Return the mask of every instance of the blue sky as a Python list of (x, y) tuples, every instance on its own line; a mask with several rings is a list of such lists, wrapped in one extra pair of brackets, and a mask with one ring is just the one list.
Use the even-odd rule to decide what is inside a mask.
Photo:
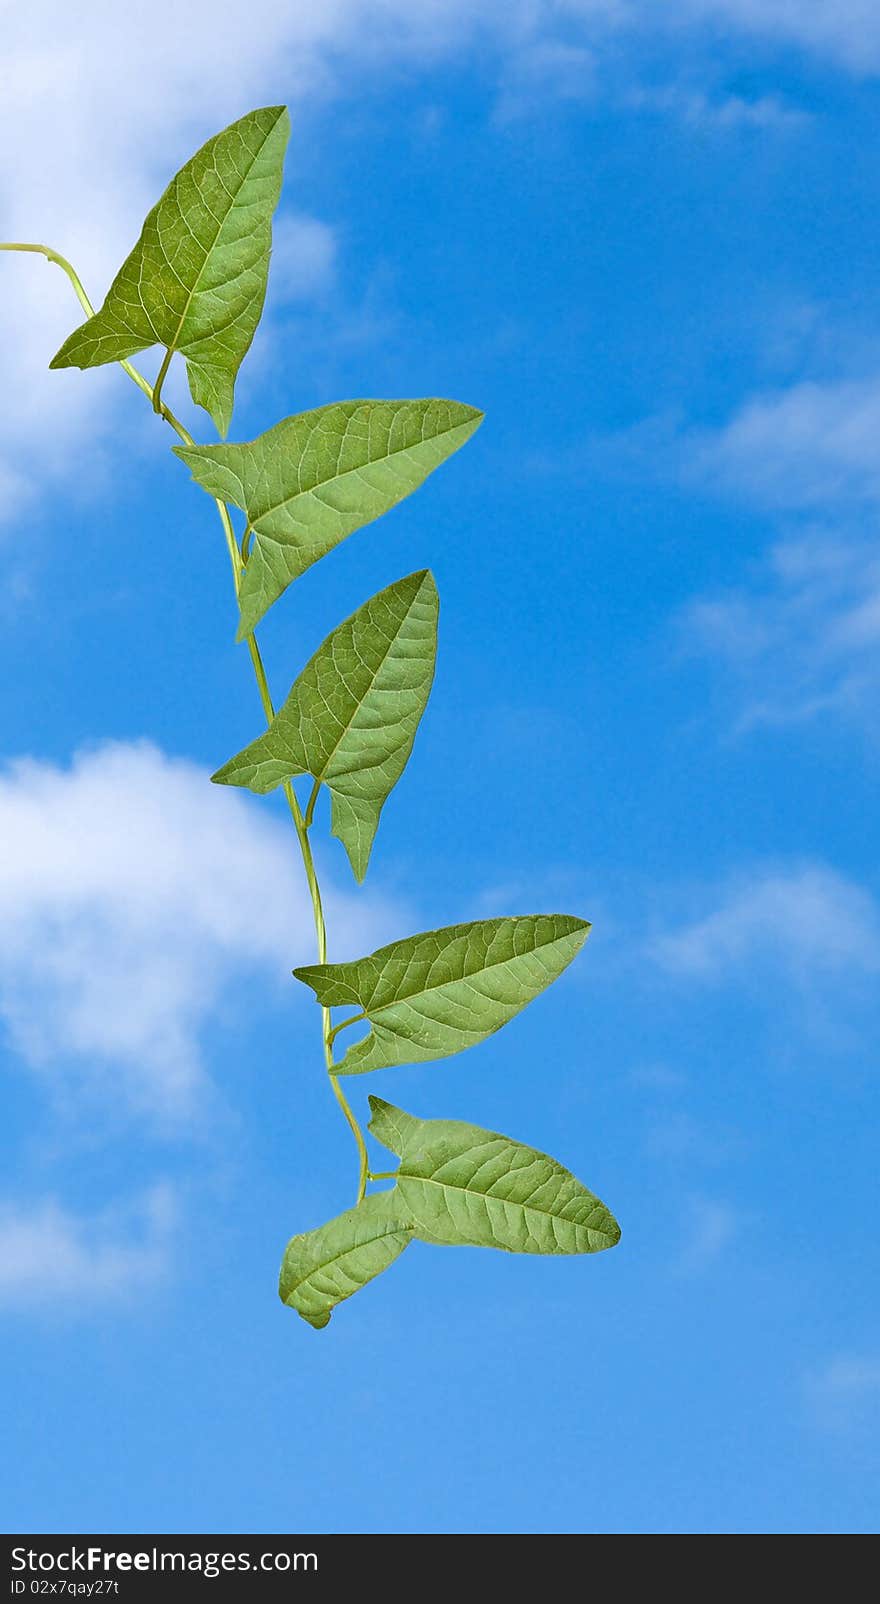
[(358, 892), (337, 842), (322, 848), (334, 955), (356, 955), (397, 934), (484, 914), (561, 909), (595, 921), (586, 952), (555, 988), (496, 1038), (449, 1062), (381, 1073), (367, 1087), (421, 1115), (466, 1118), (543, 1147), (566, 1163), (618, 1213), (622, 1245), (597, 1259), (545, 1260), (416, 1246), (317, 1335), (275, 1300), (276, 1267), (286, 1238), (350, 1204), (355, 1152), (322, 1075), (314, 1007), (288, 976), (312, 951), (296, 851), (277, 803), (210, 787), (207, 774), (260, 729), (257, 700), (234, 626), (226, 556), (207, 504), (123, 374), (44, 371), (78, 314), (64, 279), (36, 259), (3, 258), (0, 484), (5, 488), (0, 903), (0, 1006), (5, 1109), (0, 1217), (0, 1325), (7, 1390), (0, 1504), (8, 1528), (26, 1531), (869, 1532), (880, 1417), (880, 1311), (876, 1291), (876, 1101), (880, 900), (875, 847), (880, 671), (880, 317), (877, 306), (880, 19), (860, 1), (698, 0), (672, 4), (434, 4), (194, 5), (174, 31), (159, 0), (147, 21), (95, 4), (84, 19), (46, 2), (12, 16), (0, 194), (4, 236), (43, 239), (72, 255), (98, 298), (166, 178), (201, 140), (254, 104), (287, 100), (294, 122), (266, 322), (241, 377), (233, 437), (248, 438), (290, 411), (351, 395), (448, 395), (486, 409), (481, 432), (420, 494), (318, 565), (274, 608), (261, 634), (273, 684), (282, 693), (328, 630), (382, 584), (430, 564), (442, 595), (438, 680), (407, 772), (384, 813), (366, 887)]

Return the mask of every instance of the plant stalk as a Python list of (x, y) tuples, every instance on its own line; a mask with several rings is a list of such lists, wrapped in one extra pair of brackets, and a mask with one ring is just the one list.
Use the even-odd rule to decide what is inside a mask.
[[(320, 888), (309, 837), (318, 787), (316, 783), (304, 818), (292, 781), (286, 781), (283, 788), (299, 844), (312, 906), (319, 963), (325, 963), (327, 955), (326, 927)], [(367, 1149), (360, 1126), (340, 1086), (332, 1052), (333, 1028), (330, 1008), (322, 1007), (322, 1034), (326, 1067), (332, 1089), (356, 1142), (359, 1160), (358, 1203), (364, 1198), (369, 1173)], [(172, 353), (166, 351), (155, 387), (127, 360), (118, 361), (121, 367), (186, 446), (194, 447), (197, 442), (161, 399), (161, 387), (169, 367)], [(87, 317), (95, 316), (95, 310), (76, 271), (68, 260), (49, 247), (37, 243), (0, 242), (0, 250), (39, 254), (65, 272)], [(219, 498), (213, 498), (218, 511), (231, 562), (235, 595), (238, 602), (244, 564), (227, 503)], [(255, 635), (253, 630), (245, 637), (267, 725), (275, 718), (275, 710), (260, 650)]]

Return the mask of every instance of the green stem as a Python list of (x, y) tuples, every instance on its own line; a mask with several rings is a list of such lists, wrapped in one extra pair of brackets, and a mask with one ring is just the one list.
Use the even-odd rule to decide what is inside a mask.
[(329, 1041), (331, 1046), (337, 1035), (346, 1028), (367, 1018), (367, 1014), (363, 1011), (342, 1021), (333, 1028), (330, 1032)]
[(164, 381), (170, 366), (173, 354), (173, 348), (169, 346), (166, 351), (153, 388), (152, 406), (155, 412), (161, 416), (161, 394)]
[(83, 308), (89, 316), (94, 316), (94, 309), (76, 272), (70, 263), (61, 255), (45, 245), (34, 243), (5, 242), (0, 244), (0, 250), (43, 255), (48, 261), (57, 265), (66, 273)]
[(306, 809), (305, 818), (305, 824), (307, 829), (311, 827), (313, 820), (316, 803), (319, 795), (321, 782), (316, 779), (313, 786)]
[[(67, 275), (81, 305), (89, 317), (95, 316), (95, 310), (77, 273), (67, 259), (45, 245), (33, 243), (0, 242), (0, 250), (39, 254), (43, 255), (49, 262), (59, 266)], [(133, 381), (153, 403), (153, 390), (146, 379), (126, 360), (120, 360), (119, 364)], [(174, 423), (181, 437), (192, 445), (196, 444), (184, 429)], [(163, 415), (171, 423), (170, 414), (163, 408)]]
[(336, 1072), (328, 1066), (328, 1072), (332, 1089), (353, 1134), (359, 1152), (359, 1172), (356, 1204), (360, 1203), (365, 1196), (368, 1173), (368, 1155), (363, 1135), (357, 1120), (340, 1086)]
[[(319, 962), (326, 963), (327, 941), (321, 893), (308, 834), (318, 787), (317, 782), (308, 806), (307, 822), (304, 818), (292, 783), (288, 781), (283, 788), (299, 843), (311, 899)], [(340, 1086), (332, 1055), (333, 1034), (330, 1009), (322, 1007), (322, 1032), (326, 1067), (332, 1089), (354, 1136), (359, 1156), (358, 1203), (364, 1198), (368, 1173), (368, 1154), (360, 1126)], [(162, 363), (155, 387), (126, 359), (118, 363), (186, 446), (195, 447), (196, 441), (161, 399), (161, 388), (173, 354), (168, 350)], [(95, 316), (94, 308), (76, 271), (67, 259), (49, 247), (34, 243), (0, 242), (0, 250), (39, 254), (65, 272), (87, 316)], [(237, 541), (228, 506), (221, 498), (213, 498), (223, 527), (232, 567), (235, 594), (238, 601), (243, 567), (242, 554)], [(271, 725), (275, 711), (261, 654), (254, 633), (250, 631), (246, 640), (266, 721)]]
[[(357, 1203), (365, 1196), (368, 1171), (368, 1155), (363, 1135), (357, 1120), (340, 1085), (332, 1051), (333, 1032), (330, 1008), (322, 1007), (322, 1033), (326, 1067), (332, 1089), (353, 1134), (359, 1154), (359, 1169)], [(313, 907), (319, 963), (325, 963), (327, 954), (326, 929), (319, 886), (307, 828), (301, 814), (292, 785), (288, 782), (287, 789), (296, 807), (294, 819)]]

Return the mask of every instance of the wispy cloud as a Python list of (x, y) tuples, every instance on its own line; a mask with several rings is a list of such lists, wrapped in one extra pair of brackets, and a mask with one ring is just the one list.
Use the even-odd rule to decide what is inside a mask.
[(633, 1085), (660, 1093), (677, 1093), (687, 1085), (687, 1076), (680, 1070), (664, 1063), (649, 1063), (635, 1068), (630, 1072), (628, 1078)]
[(762, 1055), (780, 1066), (819, 1061), (827, 1071), (834, 1064), (850, 1063), (859, 1074), (874, 1069), (878, 1016), (880, 961), (880, 906), (869, 890), (818, 862), (743, 871), (713, 890), (691, 893), (692, 917), (670, 926), (647, 946), (647, 956), (683, 989), (713, 988), (719, 1007), (748, 1029), (751, 1042), (760, 1042)]
[[(210, 785), (207, 773), (148, 744), (114, 744), (78, 755), (68, 770), (32, 760), (18, 760), (0, 780), (0, 834), (6, 846), (0, 862), (0, 1012), (11, 1047), (54, 1086), (93, 1099), (100, 1093), (112, 1109), (144, 1111), (169, 1121), (184, 1118), (207, 1086), (200, 1045), (202, 1031), (220, 1007), (228, 1013), (247, 976), (287, 985), (291, 967), (311, 952), (310, 905), (282, 823), (244, 798)], [(390, 910), (380, 902), (339, 892), (330, 885), (328, 906), (341, 951), (369, 950), (390, 929)]]
[(821, 527), (777, 543), (755, 570), (753, 582), (693, 601), (684, 609), (680, 620), (686, 647), (716, 659), (732, 677), (740, 707), (736, 720), (737, 729), (802, 722), (824, 714), (844, 715), (880, 730), (880, 558), (877, 539), (837, 536)]
[[(58, 0), (36, 0), (30, 8), (3, 6), (4, 48), (0, 79), (0, 232), (3, 238), (47, 241), (75, 261), (96, 300), (137, 235), (144, 213), (176, 166), (205, 138), (254, 104), (282, 99), (302, 108), (332, 99), (353, 80), (350, 68), (376, 79), (405, 63), (441, 59), (490, 21), (496, 36), (515, 28), (516, 3), (505, 15), (493, 5), (433, 0), (414, 8), (398, 0), (367, 6), (364, 0), (328, 0), (317, 6), (298, 0), (279, 6), (263, 0), (225, 6), (221, 27), (210, 0), (194, 0), (184, 7), (157, 0), (149, 8), (120, 6), (101, 0), (76, 12)], [(39, 259), (3, 256), (0, 323), (7, 402), (0, 409), (4, 455), (0, 470), (17, 492), (6, 513), (17, 517), (30, 490), (67, 466), (72, 451), (84, 436), (99, 440), (117, 374), (46, 373), (48, 359), (81, 315), (64, 277)], [(297, 297), (311, 293), (333, 254), (328, 222), (296, 216), (281, 225), (282, 277)]]
[(645, 1150), (650, 1157), (675, 1165), (686, 1159), (691, 1167), (694, 1162), (710, 1167), (726, 1164), (743, 1157), (748, 1150), (748, 1140), (743, 1133), (731, 1128), (708, 1125), (683, 1110), (654, 1114), (648, 1122), (645, 1138)]
[(306, 215), (285, 213), (278, 218), (274, 226), (271, 267), (272, 308), (324, 295), (333, 282), (338, 250), (337, 232), (326, 223)]
[(872, 1430), (880, 1405), (880, 1356), (873, 1354), (841, 1353), (833, 1357), (806, 1378), (806, 1392), (814, 1419), (826, 1429), (844, 1430), (871, 1420)]
[(656, 85), (638, 85), (625, 92), (621, 102), (625, 108), (665, 116), (671, 116), (696, 129), (734, 130), (797, 129), (807, 120), (807, 114), (799, 107), (789, 104), (777, 94), (764, 94), (751, 99), (722, 90), (715, 92), (683, 82), (673, 82)]
[(0, 1307), (37, 1306), (55, 1315), (112, 1301), (140, 1299), (168, 1274), (177, 1207), (172, 1188), (162, 1183), (137, 1200), (108, 1207), (92, 1217), (74, 1213), (52, 1198), (29, 1203), (0, 1203)]
[[(103, 0), (75, 9), (56, 0), (34, 0), (30, 7), (3, 5), (4, 49), (0, 75), (0, 228), (4, 237), (48, 241), (76, 261), (96, 300), (135, 238), (145, 211), (168, 176), (199, 142), (255, 103), (284, 99), (300, 112), (291, 161), (295, 168), (305, 112), (400, 74), (424, 76), (470, 53), (487, 75), (487, 115), (503, 123), (547, 107), (589, 99), (598, 83), (625, 115), (628, 90), (637, 85), (644, 42), (665, 40), (678, 70), (694, 54), (695, 81), (644, 92), (658, 110), (699, 122), (764, 127), (792, 121), (779, 96), (769, 91), (752, 99), (699, 81), (705, 41), (723, 23), (730, 41), (740, 32), (830, 53), (860, 70), (880, 65), (880, 24), (868, 4), (794, 6), (783, 0), (753, 6), (728, 0), (685, 0), (661, 9), (648, 0), (502, 0), (341, 0), (233, 3), (225, 6), (221, 28), (210, 0), (125, 7)], [(0, 472), (12, 485), (14, 515), (40, 482), (65, 469), (78, 442), (87, 434), (95, 456), (117, 375), (46, 372), (47, 360), (80, 315), (63, 276), (38, 261), (1, 259), (0, 336), (4, 352), (5, 395), (15, 399), (0, 410), (5, 453)], [(292, 216), (280, 232), (282, 274), (297, 299), (321, 288), (334, 254), (333, 220)]]
[(689, 1276), (702, 1274), (716, 1264), (737, 1236), (742, 1224), (741, 1212), (724, 1201), (703, 1197), (694, 1197), (689, 1204), (685, 1221), (681, 1249), (676, 1268), (680, 1274)]
[(880, 469), (876, 447), (880, 422), (880, 376), (871, 376), (823, 381), (807, 380), (776, 391), (760, 393), (746, 400), (722, 429), (693, 435), (684, 443), (689, 474), (704, 483), (772, 508), (811, 510), (880, 502)]
[(597, 60), (593, 51), (582, 45), (555, 40), (538, 38), (528, 48), (512, 54), (502, 77), (494, 109), (494, 120), (500, 125), (514, 122), (534, 114), (537, 106), (589, 101), (597, 94)]
[[(677, 0), (677, 4), (664, 8), (669, 23), (701, 22), (714, 25), (716, 40), (722, 29), (738, 31), (744, 36), (797, 47), (852, 72), (868, 75), (880, 70), (880, 16), (872, 0)], [(639, 10), (647, 10), (648, 0), (644, 0)]]
[(759, 965), (763, 974), (769, 967), (799, 983), (829, 974), (855, 980), (880, 974), (880, 910), (868, 891), (821, 864), (806, 864), (799, 867), (761, 873), (726, 888), (711, 911), (655, 940), (650, 950), (656, 962), (672, 973), (707, 981), (722, 979)]

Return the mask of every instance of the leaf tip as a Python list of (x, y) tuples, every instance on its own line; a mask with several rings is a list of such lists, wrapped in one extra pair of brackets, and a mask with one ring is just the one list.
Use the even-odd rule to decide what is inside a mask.
[(384, 1121), (390, 1116), (394, 1116), (400, 1112), (396, 1107), (383, 1099), (370, 1093), (368, 1098), (371, 1117), (367, 1127), (369, 1131), (387, 1146), (388, 1145), (381, 1133), (381, 1127)]
[(621, 1237), (621, 1229), (615, 1218), (606, 1209), (606, 1223), (597, 1229), (596, 1234), (602, 1239), (598, 1248), (591, 1251), (607, 1251), (613, 1249), (619, 1244)]
[(321, 1330), (330, 1324), (331, 1312), (321, 1313), (304, 1313), (302, 1309), (298, 1308), (293, 1298), (286, 1293), (284, 1266), (282, 1269), (278, 1289), (279, 1298), (285, 1308), (297, 1313), (304, 1322), (314, 1329)]
[(71, 350), (76, 336), (80, 334), (81, 330), (86, 325), (81, 325), (78, 329), (74, 330), (65, 340), (48, 364), (49, 370), (57, 370), (79, 365), (76, 361), (76, 357), (71, 355)]
[(481, 409), (465, 403), (458, 403), (463, 415), (462, 426), (468, 429), (468, 434), (465, 438), (470, 438), (482, 424), (485, 419), (485, 412)]
[(325, 1329), (330, 1323), (331, 1317), (330, 1312), (323, 1316), (315, 1315), (306, 1315), (297, 1309), (297, 1312), (300, 1316), (312, 1329), (319, 1330)]
[(294, 978), (312, 990), (316, 998), (319, 997), (319, 991), (322, 973), (324, 966), (317, 965), (299, 966), (291, 971)]
[(607, 1206), (598, 1199), (596, 1199), (599, 1208), (600, 1222), (594, 1225), (591, 1229), (602, 1239), (600, 1248), (592, 1251), (606, 1251), (618, 1245), (621, 1238), (621, 1228), (618, 1221)]
[(416, 584), (417, 589), (425, 588), (430, 591), (433, 595), (438, 596), (438, 589), (435, 577), (430, 567), (419, 571), (412, 576)]

